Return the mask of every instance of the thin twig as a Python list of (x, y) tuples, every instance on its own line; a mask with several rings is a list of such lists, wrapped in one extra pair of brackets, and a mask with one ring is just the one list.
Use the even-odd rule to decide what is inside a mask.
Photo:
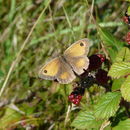
[(51, 124), (51, 125), (48, 129), (48, 130), (52, 130), (55, 125), (55, 123)]
[(110, 123), (110, 121), (106, 120), (105, 120), (102, 125), (101, 124), (100, 130), (104, 130), (104, 128), (108, 126)]
[(65, 122), (64, 125), (65, 123), (65, 127), (67, 123), (69, 119), (68, 120), (69, 114), (71, 111), (71, 106), (69, 104), (68, 109), (66, 115)]
[(23, 43), (22, 47), (21, 48), (16, 57), (16, 58), (12, 63), (7, 75), (2, 87), (0, 91), (0, 98), (2, 95), (3, 91), (4, 91), (8, 81), (11, 74), (14, 69), (15, 66), (18, 62), (18, 60), (21, 54), (25, 47), (25, 46), (28, 42), (31, 35), (39, 21), (41, 17), (49, 5), (51, 1), (52, 0), (49, 0), (46, 6), (42, 11), (37, 20), (31, 29), (27, 37)]
[(25, 115), (25, 112), (21, 111), (15, 104), (10, 104), (8, 107), (14, 110), (23, 115)]
[(101, 43), (102, 50), (104, 53), (107, 59), (110, 60), (110, 58), (106, 48), (105, 47), (103, 43)]
[(93, 16), (94, 4), (94, 0), (92, 0), (92, 3), (90, 13), (89, 23), (91, 23), (92, 18)]

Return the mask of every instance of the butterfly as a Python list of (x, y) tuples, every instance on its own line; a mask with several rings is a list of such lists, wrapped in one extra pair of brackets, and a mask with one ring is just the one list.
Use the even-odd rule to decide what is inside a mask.
[(85, 39), (80, 39), (82, 40), (77, 41), (74, 43), (68, 48), (64, 51), (63, 55), (55, 58), (50, 61), (41, 68), (39, 72), (39, 77), (43, 79), (50, 80), (56, 80), (61, 84), (67, 84), (73, 81), (76, 77), (76, 75), (80, 75), (88, 68), (89, 64), (89, 60), (87, 56), (87, 55), (89, 51), (90, 42), (89, 41), (86, 37)]

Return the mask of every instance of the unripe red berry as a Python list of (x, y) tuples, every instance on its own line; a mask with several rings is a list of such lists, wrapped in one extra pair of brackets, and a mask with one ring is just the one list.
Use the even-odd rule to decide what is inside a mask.
[(74, 99), (74, 95), (72, 94), (68, 96), (69, 101), (72, 101), (70, 100)]
[(81, 97), (83, 96), (79, 95), (75, 97), (80, 100), (83, 98)]
[(73, 101), (72, 102), (77, 105), (78, 103), (79, 105), (80, 100), (78, 99), (73, 99)]
[(97, 55), (101, 60), (101, 62), (104, 62), (105, 61), (105, 57), (101, 54), (97, 54)]
[(79, 99), (75, 99), (75, 102), (79, 102), (80, 100)]
[(82, 87), (78, 87), (78, 86), (74, 88), (73, 91), (74, 92), (70, 92), (72, 93), (68, 96), (68, 100), (74, 104), (76, 105), (79, 104), (81, 99), (82, 99), (82, 95), (84, 94), (85, 90), (86, 89)]
[(75, 98), (71, 100), (73, 104), (74, 103), (76, 102), (76, 99)]
[(124, 15), (123, 20), (127, 25), (129, 22), (128, 17), (126, 16), (125, 17)]
[(125, 38), (125, 40), (129, 45), (130, 43), (130, 32), (128, 32)]
[(79, 105), (79, 102), (76, 102), (73, 104), (78, 105)]

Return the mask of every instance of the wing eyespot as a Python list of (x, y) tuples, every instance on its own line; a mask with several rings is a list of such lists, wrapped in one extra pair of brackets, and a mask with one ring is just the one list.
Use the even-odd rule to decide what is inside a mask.
[(84, 42), (83, 44), (81, 41), (80, 46), (84, 46)]
[(44, 73), (47, 73), (47, 70), (44, 70)]

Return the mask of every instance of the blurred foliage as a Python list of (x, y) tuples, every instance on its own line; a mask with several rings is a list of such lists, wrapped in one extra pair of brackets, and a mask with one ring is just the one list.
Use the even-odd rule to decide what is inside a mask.
[[(52, 129), (56, 130), (60, 129), (65, 130), (70, 130), (75, 128), (82, 129), (96, 130), (103, 127), (109, 130), (112, 128), (115, 130), (119, 130), (125, 128), (130, 129), (130, 120), (129, 103), (127, 107), (119, 105), (122, 103), (121, 95), (123, 96), (125, 100), (130, 101), (129, 91), (130, 78), (122, 79), (125, 75), (130, 73), (130, 51), (124, 42), (124, 38), (129, 27), (123, 23), (122, 19), (128, 7), (129, 2), (118, 0), (118, 2), (114, 0), (108, 1), (110, 0), (73, 0), (69, 1), (65, 0), (57, 0), (49, 2), (51, 3), (47, 7), (48, 0), (26, 0), (22, 1), (18, 0), (0, 0), (0, 49), (1, 53), (0, 58), (0, 87), (1, 89), (12, 63), (18, 55), (19, 51), (30, 31), (43, 9), (47, 8), (39, 21), (23, 51), (18, 58), (18, 63), (10, 76), (3, 94), (0, 98), (0, 129), (20, 129), (18, 130), (27, 129), (36, 129), (40, 130), (45, 129)], [(80, 106), (75, 106), (68, 102), (68, 96), (73, 89), (72, 84), (64, 85), (51, 81), (42, 80), (38, 78), (38, 72), (40, 67), (47, 61), (63, 53), (64, 50), (75, 41), (86, 37), (91, 40), (92, 45), (90, 49), (89, 56), (96, 53), (100, 53), (105, 55), (112, 65), (109, 74), (112, 78), (119, 78), (112, 80), (112, 92), (106, 93), (103, 86), (94, 85), (86, 91), (82, 100)], [(118, 90), (119, 92), (113, 92)], [(121, 89), (121, 94), (120, 93), (120, 87)], [(96, 21), (93, 20), (94, 17)], [(104, 120), (99, 120), (101, 118)]]

